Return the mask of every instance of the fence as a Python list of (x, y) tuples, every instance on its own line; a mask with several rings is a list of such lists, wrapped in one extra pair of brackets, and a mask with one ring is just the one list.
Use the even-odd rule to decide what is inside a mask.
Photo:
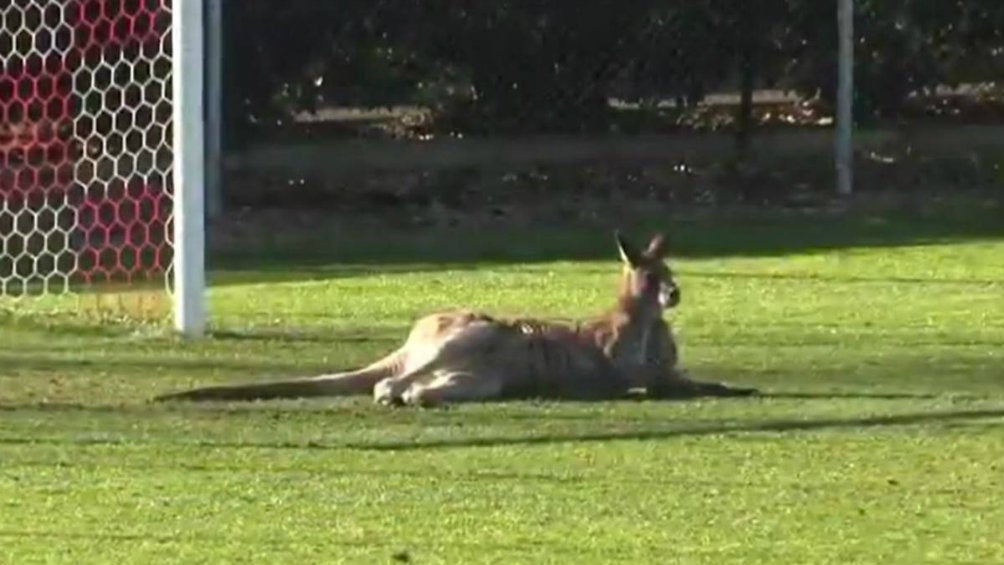
[[(195, 336), (204, 328), (204, 254), (240, 255), (254, 233), (295, 232), (299, 221), (267, 219), (295, 207), (339, 220), (357, 214), (396, 215), (402, 208), (449, 222), (481, 209), (491, 216), (514, 217), (534, 199), (573, 200), (580, 211), (613, 210), (617, 202), (636, 201), (649, 208), (730, 203), (789, 205), (849, 192), (854, 171), (859, 188), (922, 177), (934, 167), (917, 155), (933, 156), (938, 167), (980, 184), (999, 180), (971, 156), (997, 143), (997, 131), (984, 127), (1001, 112), (996, 84), (1004, 53), (1004, 7), (987, 0), (924, 4), (866, 0), (673, 3), (586, 3), (558, 0), (529, 4), (387, 0), (323, 3), (312, 0), (267, 1), (169, 0), (13, 0), (0, 11), (0, 295), (86, 293), (110, 284), (154, 283), (173, 292), (176, 327)], [(202, 218), (209, 212), (210, 247), (206, 248)], [(862, 129), (851, 147), (851, 113)]]
[[(853, 171), (864, 188), (923, 177), (916, 167), (934, 168), (933, 161), (953, 161), (944, 171), (966, 169), (967, 150), (985, 150), (997, 134), (987, 127), (1001, 108), (999, 90), (991, 83), (1003, 68), (1001, 46), (1004, 9), (990, 1), (915, 3), (904, 1), (772, 1), (755, 5), (724, 1), (685, 4), (641, 2), (626, 8), (599, 1), (585, 9), (571, 2), (547, 1), (529, 7), (475, 3), (453, 10), (440, 3), (384, 0), (330, 5), (291, 1), (282, 10), (257, 1), (225, 6), (227, 152), (224, 192), (231, 206), (397, 203), (404, 205), (435, 201), (456, 208), (460, 198), (478, 196), (515, 200), (520, 190), (491, 190), (485, 177), (530, 176), (541, 185), (541, 167), (567, 184), (549, 188), (568, 194), (568, 174), (553, 174), (558, 169), (616, 168), (624, 172), (620, 192), (627, 197), (639, 176), (625, 169), (677, 168), (676, 178), (660, 180), (655, 192), (676, 202), (781, 202), (850, 192)], [(859, 134), (851, 152), (851, 97)], [(603, 184), (596, 175), (573, 183)], [(298, 29), (297, 38), (286, 39), (284, 29)], [(966, 137), (965, 148), (953, 142)]]

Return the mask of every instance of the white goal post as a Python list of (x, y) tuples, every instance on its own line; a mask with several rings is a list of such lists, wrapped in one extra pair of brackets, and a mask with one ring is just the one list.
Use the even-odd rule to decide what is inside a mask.
[(203, 0), (174, 0), (173, 15), (173, 28), (174, 118), (175, 211), (174, 226), (175, 259), (174, 266), (174, 310), (175, 330), (187, 337), (201, 337), (206, 327), (205, 225), (205, 184), (206, 178), (204, 117), (204, 47)]

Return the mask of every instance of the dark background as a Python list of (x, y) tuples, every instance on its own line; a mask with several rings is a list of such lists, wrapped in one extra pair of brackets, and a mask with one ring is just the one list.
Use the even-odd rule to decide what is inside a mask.
[[(602, 200), (643, 198), (680, 204), (715, 205), (735, 202), (776, 205), (833, 195), (832, 110), (836, 79), (837, 33), (835, 0), (538, 1), (352, 0), (224, 1), (225, 197), (227, 209), (273, 207), (388, 212), (410, 207), (423, 210), (496, 210), (499, 217), (539, 196)], [(856, 4), (856, 190), (953, 190), (1000, 187), (999, 125), (1004, 112), (998, 81), (1004, 69), (1004, 5), (996, 0), (859, 0)]]

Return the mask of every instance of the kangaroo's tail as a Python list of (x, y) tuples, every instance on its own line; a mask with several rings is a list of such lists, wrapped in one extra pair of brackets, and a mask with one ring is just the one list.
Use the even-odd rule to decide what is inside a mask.
[(353, 371), (311, 377), (265, 382), (202, 387), (180, 392), (164, 394), (153, 398), (154, 402), (177, 400), (197, 401), (256, 400), (370, 394), (376, 383), (401, 371), (404, 364), (404, 352), (398, 350), (364, 368)]

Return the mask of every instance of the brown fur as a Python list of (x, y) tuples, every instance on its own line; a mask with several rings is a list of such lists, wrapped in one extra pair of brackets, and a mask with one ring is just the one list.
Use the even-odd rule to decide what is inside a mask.
[(678, 366), (677, 347), (662, 313), (679, 302), (679, 290), (665, 261), (665, 242), (657, 235), (643, 252), (635, 249), (618, 234), (617, 240), (624, 268), (616, 304), (606, 313), (583, 324), (563, 324), (531, 319), (500, 319), (483, 313), (461, 310), (435, 313), (417, 320), (402, 347), (366, 367), (353, 371), (285, 381), (207, 387), (160, 396), (155, 400), (240, 400), (369, 394), (379, 403), (424, 405), (505, 398), (614, 399), (634, 389), (644, 389), (649, 396), (733, 396), (754, 394), (756, 389), (733, 388), (723, 384), (691, 380)]

